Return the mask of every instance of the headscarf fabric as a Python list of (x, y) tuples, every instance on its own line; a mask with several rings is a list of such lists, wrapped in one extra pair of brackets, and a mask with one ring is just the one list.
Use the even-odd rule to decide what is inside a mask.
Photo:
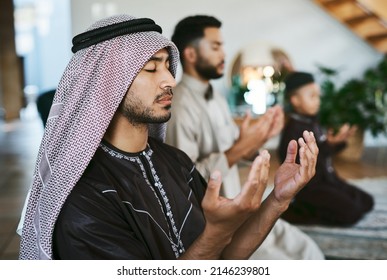
[[(149, 30), (119, 35), (76, 50), (65, 71), (57, 88), (39, 150), (26, 209), (22, 232), (20, 250), (20, 259), (52, 259), (52, 236), (56, 220), (67, 197), (80, 178), (96, 151), (118, 107), (136, 76), (151, 57), (161, 49), (166, 48), (170, 56), (170, 71), (175, 76), (178, 63), (178, 51), (173, 43), (156, 31)], [(135, 20), (135, 17), (127, 15), (118, 15), (101, 20), (92, 25), (88, 30), (96, 30), (104, 27)], [(163, 124), (150, 124), (149, 135), (162, 140), (165, 134), (165, 123)]]

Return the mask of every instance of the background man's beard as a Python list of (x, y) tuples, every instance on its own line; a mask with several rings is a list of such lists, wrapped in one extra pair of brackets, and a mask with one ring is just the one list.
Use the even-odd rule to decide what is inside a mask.
[(212, 79), (217, 79), (222, 77), (223, 75), (223, 73), (218, 73), (216, 67), (210, 65), (206, 62), (201, 59), (197, 62), (199, 63), (196, 63), (195, 68), (199, 75), (204, 78), (209, 80)]

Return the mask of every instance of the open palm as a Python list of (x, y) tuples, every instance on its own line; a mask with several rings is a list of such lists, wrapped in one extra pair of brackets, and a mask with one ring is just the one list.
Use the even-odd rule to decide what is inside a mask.
[(290, 201), (306, 184), (315, 174), (315, 168), (317, 160), (318, 150), (313, 134), (306, 131), (303, 134), (303, 138), (298, 139), (300, 158), (300, 164), (296, 164), (296, 159), (298, 146), (295, 140), (290, 141), (288, 146), (286, 158), (284, 162), (279, 168), (275, 174), (274, 183), (275, 186), (274, 191), (275, 198), (279, 201)]

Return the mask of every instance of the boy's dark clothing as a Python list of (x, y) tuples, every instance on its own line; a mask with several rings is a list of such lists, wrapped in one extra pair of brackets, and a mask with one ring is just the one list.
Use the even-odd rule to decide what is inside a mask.
[[(285, 160), (287, 147), (290, 140), (300, 138), (305, 130), (312, 131), (315, 135), (319, 151), (315, 175), (311, 180), (296, 196), (286, 212), (281, 217), (291, 223), (304, 224), (317, 224), (343, 226), (347, 226), (355, 223), (361, 219), (363, 215), (372, 209), (374, 204), (372, 196), (339, 178), (332, 165), (332, 155), (338, 150), (344, 147), (345, 143), (333, 147), (328, 143), (321, 127), (315, 117), (304, 116), (297, 114), (291, 114), (282, 133), (278, 151), (281, 161)], [(299, 162), (298, 156), (296, 161)]]

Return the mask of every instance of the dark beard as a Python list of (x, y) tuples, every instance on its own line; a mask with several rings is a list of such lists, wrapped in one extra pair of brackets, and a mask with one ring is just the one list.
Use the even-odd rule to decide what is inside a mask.
[(209, 65), (209, 63), (201, 57), (199, 55), (198, 59), (197, 64), (196, 62), (195, 68), (199, 75), (203, 78), (208, 80), (221, 78), (223, 75), (223, 73), (218, 73), (216, 67)]
[[(171, 106), (164, 107), (166, 111), (168, 111), (165, 115), (159, 116), (155, 116), (152, 109), (143, 105), (141, 101), (137, 99), (132, 96), (129, 101), (125, 102), (126, 98), (124, 100), (119, 106), (119, 110), (127, 119), (132, 125), (136, 126), (140, 126), (149, 123), (163, 123), (168, 121), (171, 117), (171, 113), (169, 110)], [(160, 97), (164, 94), (162, 94), (158, 97)]]
[(121, 111), (122, 113), (133, 126), (137, 126), (150, 123), (162, 123), (166, 122), (170, 119), (171, 115), (170, 111), (167, 115), (162, 116), (153, 116), (151, 112), (153, 112), (152, 111), (148, 109), (144, 110), (141, 112), (128, 110), (123, 108)]

